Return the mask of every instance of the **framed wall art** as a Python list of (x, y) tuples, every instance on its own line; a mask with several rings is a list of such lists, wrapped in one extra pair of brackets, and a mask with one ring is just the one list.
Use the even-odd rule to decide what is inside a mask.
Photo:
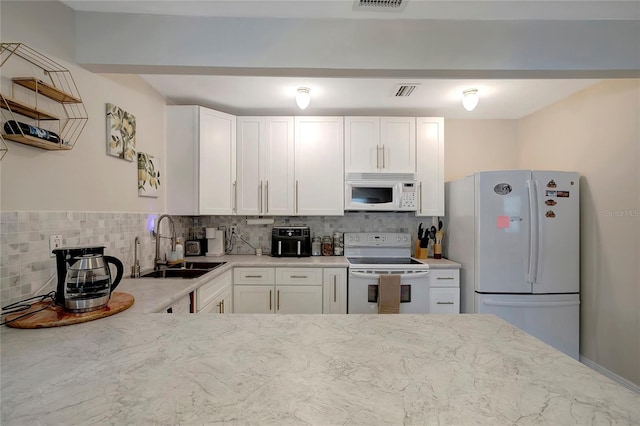
[(136, 120), (134, 116), (115, 105), (108, 103), (106, 104), (107, 140), (107, 153), (109, 155), (124, 159), (133, 162), (136, 156)]
[(138, 195), (144, 197), (158, 197), (159, 195), (161, 182), (160, 162), (160, 158), (146, 153), (140, 152), (137, 153), (138, 163)]

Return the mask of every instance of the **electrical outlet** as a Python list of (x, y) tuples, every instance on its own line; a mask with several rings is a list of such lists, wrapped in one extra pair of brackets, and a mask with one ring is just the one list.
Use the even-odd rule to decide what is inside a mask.
[(61, 247), (62, 245), (62, 235), (50, 235), (49, 246), (50, 257), (55, 257), (55, 253), (52, 253), (53, 250)]
[(238, 235), (237, 225), (231, 225), (230, 227), (230, 231), (232, 236), (234, 235)]

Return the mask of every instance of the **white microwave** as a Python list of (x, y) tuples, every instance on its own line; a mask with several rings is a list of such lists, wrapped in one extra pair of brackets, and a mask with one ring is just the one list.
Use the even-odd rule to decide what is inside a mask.
[(348, 174), (345, 183), (345, 211), (417, 211), (417, 187), (416, 182), (412, 175), (392, 175), (370, 174)]

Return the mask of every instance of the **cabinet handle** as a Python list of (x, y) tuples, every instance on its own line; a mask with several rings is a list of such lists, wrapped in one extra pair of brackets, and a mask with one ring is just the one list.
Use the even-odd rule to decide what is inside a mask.
[(337, 277), (335, 274), (333, 278), (334, 284), (334, 303), (337, 302)]
[(300, 279), (304, 278), (308, 278), (308, 276), (304, 275), (293, 275), (289, 276), (292, 278), (296, 278)]
[(379, 153), (379, 145), (376, 145), (376, 168), (380, 168)]
[(237, 181), (234, 181), (233, 185), (234, 197), (232, 211), (235, 213), (237, 213)]
[(269, 311), (273, 310), (272, 309), (272, 290), (269, 290)]
[(246, 275), (245, 278), (262, 278), (262, 275)]
[(258, 197), (259, 207), (259, 211), (261, 215), (263, 211), (262, 203), (263, 205), (262, 199), (262, 195), (263, 183), (264, 182), (260, 181)]
[(266, 187), (265, 203), (266, 204), (265, 213), (269, 213), (269, 182), (267, 179), (266, 183)]
[(295, 206), (295, 213), (297, 214), (299, 210), (298, 197), (298, 190), (299, 182), (300, 181), (296, 180), (295, 187), (295, 201), (296, 199)]
[(277, 290), (277, 309), (279, 312), (280, 308), (280, 292), (281, 291)]
[(222, 300), (221, 302), (217, 304), (217, 306), (220, 314), (221, 312), (222, 314)]
[(452, 277), (438, 277), (435, 279), (440, 280), (454, 280), (454, 278)]
[(221, 302), (222, 308), (222, 312), (220, 313), (225, 313), (224, 304), (224, 300), (222, 300)]
[(382, 167), (384, 170), (385, 166), (385, 147), (386, 146), (382, 145)]
[(422, 213), (422, 183), (420, 180), (418, 189), (419, 201), (419, 212)]
[(453, 302), (438, 302), (435, 304), (442, 305), (452, 305), (455, 303)]

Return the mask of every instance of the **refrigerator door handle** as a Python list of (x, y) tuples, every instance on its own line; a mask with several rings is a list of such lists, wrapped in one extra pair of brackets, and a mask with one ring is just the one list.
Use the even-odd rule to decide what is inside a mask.
[(538, 217), (537, 212), (538, 210), (536, 192), (536, 186), (534, 180), (527, 180), (527, 185), (529, 200), (529, 221), (530, 225), (529, 228), (530, 232), (529, 245), (529, 260), (527, 276), (527, 281), (533, 285), (536, 281), (537, 276), (536, 275), (538, 264)]
[(567, 301), (545, 302), (523, 302), (511, 301), (509, 302), (490, 299), (486, 299), (482, 302), (486, 305), (491, 306), (516, 307), (553, 307), (572, 306), (579, 305), (581, 301)]

